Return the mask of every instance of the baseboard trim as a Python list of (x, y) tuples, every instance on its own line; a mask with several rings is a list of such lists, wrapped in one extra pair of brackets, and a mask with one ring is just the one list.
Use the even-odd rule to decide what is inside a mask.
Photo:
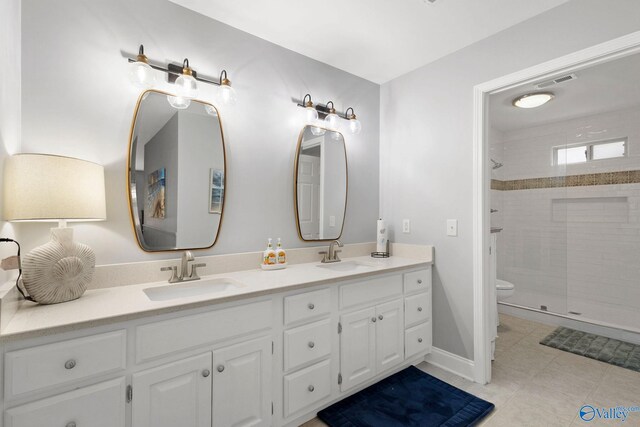
[(436, 347), (432, 347), (432, 352), (425, 357), (425, 361), (445, 370), (474, 382), (474, 363), (473, 361), (452, 353), (446, 351)]

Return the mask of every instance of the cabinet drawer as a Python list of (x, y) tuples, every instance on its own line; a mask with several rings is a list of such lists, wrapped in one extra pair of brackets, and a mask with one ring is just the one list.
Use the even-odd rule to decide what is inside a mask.
[(302, 409), (317, 403), (330, 396), (331, 392), (331, 371), (330, 360), (329, 359), (302, 370), (284, 377), (284, 416), (287, 417)]
[(330, 320), (326, 319), (318, 322), (288, 330), (284, 332), (284, 367), (285, 371), (296, 368), (301, 365), (321, 358), (329, 355), (331, 351), (331, 335)]
[(136, 361), (140, 363), (170, 353), (194, 348), (244, 334), (271, 328), (272, 320), (272, 302), (268, 300), (204, 313), (171, 319), (139, 326), (136, 329)]
[(431, 319), (431, 292), (426, 292), (405, 298), (405, 327), (409, 327), (421, 322)]
[(340, 287), (340, 309), (358, 305), (361, 305), (400, 295), (402, 292), (402, 279), (400, 275), (394, 275), (385, 277), (369, 279), (361, 282), (345, 285)]
[(6, 410), (4, 418), (5, 427), (45, 427), (58, 426), (63, 427), (67, 426), (116, 427), (125, 427), (125, 379), (123, 377), (118, 379), (83, 388), (31, 403)]
[(432, 325), (430, 321), (418, 325), (405, 331), (405, 358), (409, 358), (418, 354), (430, 352), (432, 340)]
[(96, 335), (20, 350), (8, 352), (5, 357), (5, 390), (7, 397), (9, 397), (100, 375), (120, 370), (126, 368), (126, 330), (112, 332)]
[(331, 309), (330, 304), (330, 289), (323, 289), (321, 290), (290, 296), (284, 298), (284, 321), (285, 325), (330, 314)]
[(424, 291), (431, 289), (432, 283), (431, 266), (426, 269), (412, 272), (404, 274), (404, 293), (410, 293)]

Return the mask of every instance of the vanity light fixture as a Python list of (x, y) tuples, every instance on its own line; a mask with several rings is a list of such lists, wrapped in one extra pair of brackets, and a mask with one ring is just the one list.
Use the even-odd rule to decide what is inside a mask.
[(539, 107), (545, 104), (550, 101), (554, 98), (554, 94), (551, 92), (536, 92), (522, 95), (516, 98), (512, 101), (512, 105), (519, 108), (524, 108), (526, 109)]
[(348, 123), (349, 129), (352, 134), (357, 134), (361, 132), (362, 126), (360, 121), (358, 120), (352, 107), (348, 108), (345, 113), (340, 113), (336, 111), (333, 101), (329, 101), (326, 105), (316, 104), (312, 102), (310, 94), (306, 94), (301, 102), (294, 100), (298, 106), (304, 108), (303, 118), (304, 124), (312, 126), (311, 131), (315, 136), (323, 135), (328, 130), (338, 132), (340, 124), (340, 119), (345, 119)]
[(220, 86), (217, 93), (217, 98), (220, 103), (226, 105), (234, 105), (236, 101), (236, 93), (235, 89), (231, 85), (231, 81), (227, 77), (227, 71), (223, 69), (220, 75)]
[(318, 113), (313, 104), (310, 94), (306, 94), (304, 97), (302, 102), (304, 107), (304, 120), (305, 124), (311, 125), (315, 124), (318, 119)]
[[(336, 131), (338, 129), (339, 121), (339, 117), (336, 112), (333, 101), (329, 101), (325, 106), (330, 109), (324, 120), (326, 127), (330, 130)], [(331, 104), (331, 107), (328, 105)]]
[(226, 70), (222, 70), (218, 81), (200, 77), (191, 67), (187, 58), (185, 58), (181, 66), (176, 64), (169, 63), (166, 67), (152, 64), (144, 53), (144, 47), (140, 44), (139, 53), (135, 58), (125, 56), (132, 65), (130, 73), (130, 78), (135, 85), (141, 88), (147, 89), (151, 87), (155, 84), (155, 77), (153, 70), (161, 71), (168, 74), (168, 81), (176, 85), (176, 95), (167, 97), (169, 103), (176, 108), (181, 109), (187, 108), (190, 104), (190, 100), (198, 97), (198, 82), (212, 84), (220, 87), (216, 95), (217, 101), (222, 104), (229, 105), (235, 104), (236, 100), (236, 92), (231, 86), (231, 82), (228, 78)]
[[(358, 121), (354, 111), (355, 110), (351, 107), (350, 107), (346, 110), (345, 115), (347, 116), (349, 125), (349, 130), (350, 130), (352, 134), (359, 134), (361, 130), (362, 126), (359, 120)], [(351, 110), (351, 114), (349, 116), (349, 110)]]
[(135, 61), (132, 62), (130, 67), (129, 78), (133, 84), (142, 89), (149, 89), (155, 84), (156, 78), (152, 68), (148, 63), (148, 59), (144, 53), (144, 46), (140, 45), (138, 54)]
[(197, 97), (198, 93), (198, 86), (196, 81), (193, 75), (193, 71), (189, 65), (189, 61), (186, 57), (183, 62), (182, 74), (175, 80), (175, 83), (178, 97), (189, 99), (193, 99)]

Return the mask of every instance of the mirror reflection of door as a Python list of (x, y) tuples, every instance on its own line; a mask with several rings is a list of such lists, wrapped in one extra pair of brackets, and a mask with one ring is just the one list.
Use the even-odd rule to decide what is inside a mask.
[(307, 126), (303, 130), (299, 139), (296, 162), (296, 183), (295, 194), (297, 225), (301, 239), (307, 241), (336, 239), (341, 236), (344, 220), (346, 206), (347, 184), (347, 167), (344, 140), (341, 134), (315, 127)]

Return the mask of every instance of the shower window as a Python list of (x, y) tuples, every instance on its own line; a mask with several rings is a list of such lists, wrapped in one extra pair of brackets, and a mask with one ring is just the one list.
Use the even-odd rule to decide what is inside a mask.
[(570, 146), (553, 147), (554, 161), (554, 165), (565, 165), (583, 163), (598, 160), (617, 158), (626, 156), (627, 138), (613, 140), (601, 141), (589, 143)]

